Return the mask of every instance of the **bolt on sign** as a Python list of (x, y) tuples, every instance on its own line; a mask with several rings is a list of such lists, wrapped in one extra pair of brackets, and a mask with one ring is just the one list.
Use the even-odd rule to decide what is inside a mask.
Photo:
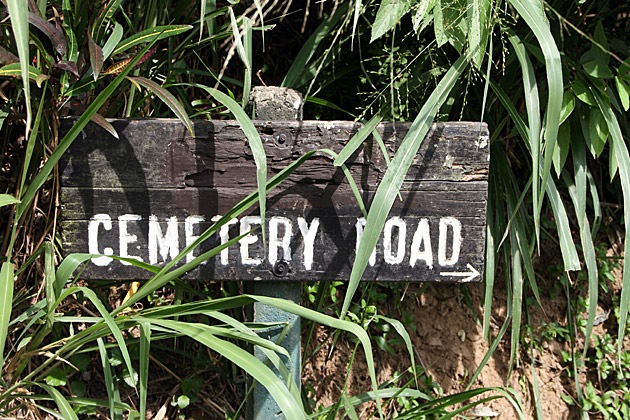
[[(169, 261), (256, 187), (256, 167), (246, 138), (236, 121), (196, 121), (193, 139), (179, 121), (162, 119), (122, 120), (111, 121), (120, 136), (119, 141), (94, 124), (87, 125), (61, 161), (62, 228), (65, 252), (103, 254), (91, 260), (82, 275), (92, 279), (148, 279), (150, 273), (106, 255), (124, 256), (159, 266)], [(364, 280), (393, 281), (476, 281), (481, 279), (484, 258), (489, 144), (486, 124), (463, 122), (435, 123), (424, 140), (402, 186), (364, 274)], [(190, 261), (196, 256), (242, 234), (251, 233), (185, 275), (187, 279), (220, 280), (347, 280), (366, 222), (341, 168), (333, 166), (329, 155), (315, 155), (267, 196), (266, 245), (262, 241), (260, 209), (252, 208), (227, 224), (181, 262)], [(306, 152), (326, 147), (338, 153), (361, 126), (356, 123), (339, 121), (255, 121), (267, 154), (269, 178)], [(388, 167), (377, 142), (369, 139), (346, 163), (367, 207)], [(377, 128), (391, 156), (409, 129), (409, 123), (380, 124)], [(62, 129), (68, 131), (73, 121), (64, 121)]]

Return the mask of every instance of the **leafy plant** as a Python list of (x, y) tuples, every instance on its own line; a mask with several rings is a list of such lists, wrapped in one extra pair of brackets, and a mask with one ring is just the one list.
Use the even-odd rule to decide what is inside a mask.
[[(484, 337), (490, 338), (490, 315), (496, 268), (504, 264), (509, 295), (507, 320), (491, 349), (511, 326), (511, 359), (518, 363), (522, 310), (529, 297), (541, 303), (535, 263), (545, 238), (556, 242), (562, 257), (563, 284), (570, 295), (568, 273), (586, 268), (588, 303), (583, 333), (586, 344), (591, 340), (601, 282), (596, 258), (603, 200), (621, 205), (614, 221), (630, 216), (630, 159), (624, 137), (630, 100), (630, 69), (623, 17), (629, 6), (595, 2), (508, 0), (341, 1), (322, 6), (322, 17), (284, 72), (281, 61), (264, 64), (281, 73), (282, 85), (301, 89), (320, 116), (356, 114), (367, 126), (333, 162), (340, 167), (384, 117), (415, 121), (393, 156), (367, 214), (367, 223), (337, 319), (281, 301), (238, 295), (124, 312), (146, 297), (154, 296), (188, 270), (221, 250), (214, 249), (177, 268), (175, 263), (234, 216), (257, 203), (264, 215), (265, 195), (313, 154), (301, 156), (280, 174), (267, 181), (264, 151), (242, 107), (247, 101), (259, 57), (252, 43), (270, 27), (266, 14), (285, 15), (292, 2), (217, 5), (215, 1), (142, 2), (128, 6), (119, 0), (105, 1), (98, 10), (92, 2), (29, 2), (28, 9), (16, 0), (6, 0), (9, 24), (0, 25), (0, 77), (5, 80), (0, 118), (5, 150), (14, 150), (0, 200), (6, 223), (0, 279), (0, 347), (4, 364), (0, 388), (0, 411), (11, 416), (31, 403), (39, 410), (52, 411), (35, 392), (45, 392), (63, 418), (77, 418), (73, 409), (108, 410), (111, 419), (136, 410), (121, 400), (118, 377), (126, 369), (129, 388), (138, 388), (140, 418), (145, 416), (149, 351), (157, 340), (187, 336), (205, 347), (218, 350), (269, 387), (288, 417), (299, 418), (308, 415), (299, 396), (277, 381), (234, 342), (253, 344), (266, 348), (273, 362), (282, 351), (276, 344), (258, 338), (251, 327), (220, 312), (262, 300), (340, 330), (351, 331), (371, 357), (371, 345), (364, 327), (379, 325), (382, 347), (388, 348), (387, 327), (399, 333), (400, 326), (387, 320), (376, 304), (378, 296), (352, 301), (360, 280), (408, 168), (433, 120), (466, 119), (487, 121), (492, 134), (485, 279)], [(117, 135), (105, 117), (157, 117), (174, 113), (193, 135), (189, 115), (217, 117), (235, 115), (249, 139), (257, 165), (257, 189), (164, 268), (141, 265), (156, 275), (118, 308), (73, 277), (73, 272), (91, 256), (73, 254), (57, 265), (58, 237), (55, 219), (56, 163), (90, 120)], [(73, 358), (83, 354), (100, 363), (108, 395), (107, 401), (80, 397), (80, 383), (73, 380)], [(404, 418), (435, 414), (488, 390), (477, 390), (405, 406)], [(426, 398), (413, 388), (376, 390), (358, 399), (346, 395), (330, 412), (344, 411), (350, 418), (357, 403), (370, 398)], [(617, 351), (621, 354), (630, 302), (630, 266), (624, 259), (622, 289), (618, 307)], [(594, 388), (585, 390), (582, 407), (622, 407), (612, 395)], [(318, 310), (325, 306), (324, 296), (336, 296), (341, 287), (333, 283), (310, 290)], [(79, 118), (64, 138), (58, 139), (58, 117), (72, 112)], [(128, 330), (139, 331), (140, 366), (130, 355)], [(69, 302), (89, 309), (64, 315), (59, 307)], [(123, 367), (113, 367), (109, 355), (117, 347)], [(596, 341), (594, 352), (610, 350), (610, 336), (604, 345)], [(630, 239), (630, 225), (625, 222), (625, 249)], [(567, 334), (550, 324), (547, 333)], [(518, 406), (506, 390), (496, 390)], [(241, 64), (229, 63), (233, 55)]]

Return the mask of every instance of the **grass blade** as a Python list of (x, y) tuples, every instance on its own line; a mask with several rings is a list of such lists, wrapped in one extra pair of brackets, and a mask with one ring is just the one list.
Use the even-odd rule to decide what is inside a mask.
[(493, 294), (495, 277), (496, 259), (497, 253), (495, 239), (495, 232), (499, 232), (494, 225), (494, 214), (495, 210), (494, 199), (494, 195), (489, 195), (487, 213), (486, 236), (486, 265), (485, 269), (484, 306), (483, 337), (486, 341), (490, 339), (490, 327), (491, 309)]
[(303, 45), (286, 74), (280, 87), (299, 88), (304, 82), (301, 77), (309, 62), (317, 50), (322, 41), (326, 40), (330, 32), (337, 24), (341, 18), (348, 10), (348, 4), (344, 2), (338, 7), (336, 12), (327, 20), (323, 21)]
[[(158, 318), (167, 316), (182, 315), (213, 311), (228, 310), (238, 308), (256, 302), (262, 303), (296, 315), (300, 317), (332, 328), (350, 333), (357, 337), (363, 348), (374, 392), (378, 396), (378, 387), (376, 381), (375, 369), (370, 338), (362, 327), (352, 322), (339, 319), (283, 299), (250, 295), (239, 295), (237, 296), (206, 301), (194, 302), (180, 305), (176, 307), (158, 307), (145, 312), (145, 315)], [(380, 408), (380, 401), (376, 397), (377, 403)]]
[(25, 104), (27, 117), (25, 131), (25, 139), (29, 138), (32, 116), (29, 77), (29, 35), (28, 8), (24, 6), (24, 2), (19, 0), (7, 0), (6, 4), (8, 8), (12, 31), (15, 39), (20, 65), (20, 69), (25, 97), (24, 106)]
[(230, 6), (229, 10), (232, 32), (236, 49), (245, 67), (243, 101), (243, 108), (247, 104), (246, 97), (248, 98), (251, 87), (251, 77), (252, 73), (251, 60), (251, 20), (244, 16), (242, 17), (243, 21), (243, 32), (250, 31), (249, 44), (249, 55), (246, 50), (239, 28), (233, 9)]
[(72, 287), (65, 290), (60, 296), (55, 303), (55, 307), (64, 299), (72, 293), (81, 292), (92, 302), (102, 317), (102, 321), (106, 324), (114, 337), (119, 348), (127, 368), (130, 373), (134, 371), (132, 367), (131, 360), (126, 343), (121, 331), (113, 318), (109, 313), (94, 291), (85, 287)]
[(353, 266), (340, 317), (344, 318), (350, 305), (352, 298), (383, 228), (387, 217), (413, 159), (416, 155), (420, 145), (430, 128), (432, 122), (439, 108), (447, 98), (456, 81), (463, 71), (468, 61), (468, 57), (462, 55), (446, 73), (427, 101), (410, 127), (408, 133), (402, 142), (386, 172), (374, 196), (372, 205), (368, 214), (366, 225)]
[(119, 54), (138, 44), (159, 40), (180, 34), (192, 29), (192, 25), (169, 25), (167, 26), (158, 26), (144, 30), (124, 40), (118, 44), (112, 54), (114, 55)]
[(548, 99), (546, 108), (545, 129), (544, 162), (540, 185), (543, 187), (537, 210), (534, 212), (540, 214), (547, 183), (550, 173), (554, 149), (556, 145), (561, 116), (563, 92), (563, 82), (561, 60), (557, 45), (551, 32), (541, 4), (530, 0), (508, 0), (525, 21), (539, 42), (545, 58), (548, 88)]
[[(569, 193), (574, 205), (578, 221), (583, 253), (587, 268), (588, 278), (588, 316), (584, 340), (584, 344), (583, 357), (585, 358), (588, 351), (597, 309), (598, 295), (598, 273), (596, 255), (588, 219), (585, 213), (585, 208), (580, 208), (581, 194), (580, 187), (570, 179), (566, 172), (564, 172), (564, 180), (568, 187)], [(584, 187), (584, 199), (586, 196), (586, 192)], [(584, 152), (584, 145), (582, 144), (582, 152)], [(574, 153), (574, 165), (576, 158)], [(576, 179), (579, 174), (576, 173)]]
[[(580, 262), (575, 245), (573, 241), (566, 210), (560, 195), (555, 184), (551, 178), (547, 178), (545, 186), (545, 190), (549, 197), (558, 231), (561, 253), (562, 253), (565, 271), (573, 271), (580, 270)], [(501, 87), (495, 82), (490, 79), (490, 85), (500, 101), (507, 111), (519, 133), (523, 138), (527, 138), (528, 134), (528, 129), (515, 107)], [(528, 142), (524, 143), (529, 146)]]
[(13, 302), (14, 280), (14, 265), (10, 262), (3, 262), (0, 271), (0, 367), (4, 362), (4, 351), (6, 340), (8, 333), (8, 326), (12, 311)]
[(107, 27), (107, 22), (114, 14), (117, 10), (122, 0), (109, 0), (105, 3), (104, 3), (96, 18), (93, 26), (91, 35), (95, 41), (100, 43)]
[(362, 5), (362, 0), (355, 0), (354, 14), (353, 19), (353, 23), (351, 39), (351, 44), (354, 44), (354, 38), (356, 31), (361, 11)]
[(293, 397), (283, 382), (271, 369), (261, 362), (253, 355), (245, 350), (225, 340), (220, 339), (210, 332), (209, 328), (206, 324), (192, 323), (170, 320), (152, 320), (153, 323), (170, 329), (174, 332), (181, 333), (217, 352), (244, 370), (267, 389), (287, 418), (292, 419), (307, 419), (300, 405)]
[(9, 194), (0, 194), (0, 207), (1, 207), (14, 204), (21, 202), (13, 196)]
[(32, 385), (36, 385), (44, 389), (53, 399), (57, 405), (64, 420), (78, 420), (78, 418), (67, 399), (55, 388), (49, 385), (42, 383), (29, 383)]
[(516, 235), (512, 230), (511, 235), (512, 271), (512, 300), (511, 304), (513, 313), (511, 329), (510, 364), (509, 365), (508, 378), (511, 376), (515, 360), (519, 350), (520, 338), (521, 315), (522, 309), (523, 279), (521, 252), (517, 243)]
[(102, 338), (99, 337), (97, 340), (98, 347), (102, 364), (105, 384), (109, 403), (110, 417), (114, 420), (116, 419), (116, 413), (117, 411), (114, 404), (115, 400), (114, 396), (115, 392), (115, 387), (110, 364), (109, 357)]
[(416, 367), (414, 353), (412, 343), (409, 334), (402, 323), (398, 320), (379, 315), (377, 315), (376, 318), (384, 321), (390, 324), (396, 331), (403, 340), (404, 342), (410, 357), (410, 366), (413, 371), (414, 375), (414, 379), (416, 383), (416, 387), (419, 388), (416, 371)]
[(55, 270), (53, 258), (53, 243), (47, 240), (43, 245), (44, 249), (44, 271), (45, 291), (48, 313), (48, 317), (46, 321), (48, 328), (52, 327), (54, 320), (54, 304), (57, 298), (55, 294)]
[(539, 208), (540, 194), (540, 190), (541, 184), (539, 183), (541, 162), (540, 163), (541, 139), (540, 103), (537, 84), (533, 67), (523, 43), (512, 31), (508, 31), (508, 38), (512, 45), (518, 58), (522, 72), (524, 95), (527, 110), (528, 120), (528, 134), (525, 140), (529, 143), (532, 162), (532, 170), (533, 212), (536, 240), (538, 245), (540, 241), (540, 212), (536, 210)]
[(108, 59), (114, 50), (115, 47), (119, 44), (121, 39), (123, 35), (123, 27), (117, 21), (112, 32), (102, 49), (103, 55), (104, 60)]
[(227, 95), (215, 89), (200, 85), (191, 85), (201, 88), (207, 92), (227, 108), (233, 114), (249, 141), (249, 145), (252, 151), (257, 169), (257, 182), (260, 212), (263, 243), (266, 243), (265, 230), (266, 194), (267, 172), (267, 159), (260, 136), (250, 119), (242, 108), (231, 98)]
[(334, 165), (338, 166), (346, 162), (346, 161), (360, 146), (371, 133), (375, 130), (377, 125), (382, 121), (382, 117), (375, 115), (372, 119), (365, 124), (347, 143), (334, 161)]
[[(624, 250), (630, 250), (630, 218), (630, 156), (617, 119), (613, 112), (609, 104), (596, 89), (591, 89), (597, 103), (607, 123), (614, 147), (615, 157), (617, 161), (623, 194), (625, 227)], [(618, 351), (620, 355), (621, 353), (630, 303), (630, 252), (625, 252), (624, 256), (622, 293), (620, 303), (620, 317), (618, 331)]]
[(128, 76), (127, 78), (138, 85), (142, 86), (149, 90), (157, 96), (167, 105), (186, 127), (190, 133), (192, 138), (194, 136), (194, 132), (193, 125), (186, 112), (182, 104), (169, 92), (165, 88), (154, 82), (145, 78), (137, 76)]
[(359, 420), (359, 418), (350, 399), (345, 391), (341, 393), (341, 396), (342, 404), (344, 408), (346, 416), (351, 420)]
[(96, 112), (101, 108), (108, 99), (110, 99), (114, 91), (125, 78), (134, 65), (141, 59), (143, 54), (150, 48), (151, 43), (144, 48), (142, 52), (135, 57), (128, 66), (124, 68), (121, 72), (93, 101), (73, 126), (59, 143), (57, 147), (37, 174), (23, 196), (22, 197), (22, 203), (17, 207), (16, 216), (18, 222), (29, 208), (30, 204), (41, 187), (49, 177), (61, 157), (71, 145), (74, 140)]
[(140, 420), (146, 420), (146, 404), (148, 388), (148, 373), (151, 338), (151, 332), (150, 325), (145, 322), (140, 322), (140, 368), (139, 375), (140, 397)]

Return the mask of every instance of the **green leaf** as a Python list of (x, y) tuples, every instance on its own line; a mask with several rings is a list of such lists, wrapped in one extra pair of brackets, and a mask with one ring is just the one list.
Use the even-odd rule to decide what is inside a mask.
[(608, 66), (603, 63), (599, 61), (589, 61), (584, 63), (582, 67), (587, 74), (593, 77), (597, 78), (608, 79), (614, 76), (611, 70)]
[(393, 29), (395, 26), (410, 9), (410, 2), (406, 0), (383, 0), (380, 5), (375, 18), (372, 28), (370, 42), (374, 41)]
[(579, 80), (576, 80), (572, 83), (571, 88), (577, 98), (588, 105), (594, 107), (598, 106), (592, 94), (589, 89), (583, 81)]
[(96, 44), (96, 43), (90, 34), (88, 32), (88, 45), (89, 49), (90, 63), (92, 67), (92, 73), (94, 81), (98, 80), (98, 76), (103, 66), (104, 59), (103, 52), (100, 46)]
[(280, 378), (268, 367), (247, 351), (225, 340), (220, 339), (210, 332), (209, 326), (204, 324), (169, 320), (152, 320), (152, 324), (163, 326), (175, 332), (183, 334), (215, 351), (244, 370), (267, 389), (287, 418), (292, 419), (306, 419), (306, 415)]
[(580, 121), (584, 138), (593, 157), (599, 157), (603, 151), (608, 135), (608, 128), (602, 114), (598, 108), (591, 108), (588, 113), (584, 111), (580, 115)]
[[(13, 63), (3, 66), (0, 70), (0, 77), (4, 76), (7, 77), (22, 77), (22, 69), (20, 63)], [(28, 73), (29, 79), (35, 81), (40, 88), (43, 81), (49, 78), (49, 77), (36, 68), (32, 66), (28, 66)]]
[(8, 327), (11, 315), (13, 303), (14, 279), (14, 267), (12, 263), (8, 262), (3, 262), (0, 271), (0, 365), (1, 367), (5, 359), (5, 345), (8, 332)]
[(67, 49), (67, 41), (62, 31), (41, 17), (32, 13), (28, 13), (28, 21), (32, 24), (45, 34), (51, 42), (53, 46), (60, 56), (65, 56)]
[(192, 25), (169, 25), (167, 26), (160, 26), (144, 30), (124, 40), (118, 44), (112, 54), (115, 55), (123, 52), (136, 45), (147, 42), (151, 42), (163, 39), (183, 33), (191, 29)]
[(433, 8), (434, 33), (438, 48), (442, 46), (449, 41), (445, 31), (444, 22), (443, 9), (442, 4), (442, 0), (435, 0), (435, 4)]
[(536, 242), (540, 244), (540, 212), (536, 210), (540, 207), (542, 197), (541, 190), (544, 186), (540, 184), (540, 170), (543, 163), (541, 160), (542, 143), (540, 109), (540, 103), (537, 84), (533, 67), (523, 43), (511, 30), (507, 30), (508, 37), (517, 55), (522, 72), (524, 94), (528, 119), (528, 133), (525, 139), (530, 144), (529, 149), (532, 160), (532, 167), (533, 213)]
[(435, 0), (424, 0), (420, 1), (418, 5), (412, 20), (413, 24), (414, 31), (418, 34), (422, 32), (425, 27), (428, 26), (431, 16), (432, 18), (431, 12), (435, 4)]
[(566, 90), (563, 96), (561, 116), (560, 120), (560, 124), (563, 124), (571, 114), (575, 107), (575, 97), (570, 90)]
[(180, 395), (177, 399), (176, 401), (176, 405), (177, 405), (179, 409), (185, 409), (190, 403), (190, 399), (188, 396), (184, 395)]
[[(465, 18), (467, 9), (468, 9), (467, 0), (447, 0), (447, 3), (443, 3), (442, 13), (445, 25), (444, 28), (444, 32), (450, 44), (454, 46), (459, 53), (462, 54), (468, 39), (468, 23)], [(471, 49), (468, 53), (472, 58), (477, 51)]]
[(102, 338), (100, 336), (97, 340), (97, 343), (102, 364), (104, 377), (105, 386), (107, 394), (109, 404), (110, 412), (110, 417), (114, 420), (116, 417), (116, 410), (114, 405), (115, 399), (114, 395), (115, 393), (115, 387), (116, 387), (112, 373), (112, 370), (106, 348)]
[(51, 386), (65, 386), (67, 382), (67, 378), (66, 373), (63, 369), (59, 368), (52, 368), (48, 373), (45, 379), (46, 383)]
[(340, 19), (348, 11), (348, 3), (343, 2), (338, 8), (336, 12), (328, 19), (324, 20), (302, 46), (286, 74), (281, 86), (283, 87), (298, 88), (302, 85), (301, 77), (306, 68), (322, 41), (328, 41), (328, 36), (331, 30), (335, 28)]
[[(593, 94), (608, 126), (614, 146), (614, 154), (618, 165), (623, 194), (624, 208), (624, 220), (630, 221), (630, 156), (618, 121), (608, 103), (596, 89), (592, 89)], [(620, 302), (620, 317), (618, 329), (618, 352), (621, 354), (626, 326), (629, 306), (630, 308), (630, 253), (626, 252), (624, 256), (622, 292)], [(630, 223), (626, 222), (625, 227), (624, 249), (630, 249)]]
[(27, 120), (26, 118), (25, 139), (29, 138), (32, 116), (30, 92), (30, 84), (26, 81), (29, 79), (30, 67), (28, 64), (30, 62), (29, 51), (29, 36), (28, 9), (22, 0), (7, 0), (5, 3), (8, 8), (12, 31), (14, 36), (18, 53), (20, 70), (25, 96), (24, 104), (26, 108)]
[(97, 124), (110, 133), (111, 135), (117, 139), (119, 139), (118, 133), (111, 123), (110, 123), (103, 117), (98, 113), (95, 113), (92, 118), (91, 121), (95, 122)]
[(591, 76), (597, 78), (612, 78), (613, 74), (610, 68), (609, 68), (610, 56), (609, 46), (605, 35), (603, 25), (601, 20), (599, 20), (596, 26), (595, 32), (593, 37), (591, 49), (582, 55), (580, 61), (585, 72)]
[(484, 0), (467, 0), (467, 6), (468, 46), (469, 50), (473, 57), (473, 64), (479, 69), (485, 56), (485, 51), (488, 35), (487, 12), (486, 8), (490, 6), (490, 1)]
[(62, 290), (67, 283), (72, 274), (78, 266), (91, 258), (93, 254), (84, 254), (74, 253), (65, 257), (64, 259), (58, 267), (56, 272), (54, 289), (55, 293), (55, 299), (57, 299), (61, 293)]
[[(522, 303), (523, 286), (522, 263), (520, 250), (517, 245), (514, 231), (510, 231), (511, 235), (511, 248), (512, 255), (511, 263), (512, 299), (511, 306), (513, 314), (512, 321), (509, 371), (511, 372), (517, 354), (519, 350)], [(508, 377), (511, 375), (508, 372)]]
[(615, 80), (617, 89), (621, 102), (624, 111), (628, 111), (630, 108), (630, 85), (621, 78), (616, 75)]
[(334, 166), (339, 166), (345, 162), (360, 146), (371, 133), (375, 130), (377, 125), (382, 121), (382, 117), (375, 115), (372, 119), (365, 124), (347, 143), (334, 161)]
[(263, 239), (263, 243), (266, 243), (265, 236), (266, 189), (267, 175), (267, 158), (258, 132), (247, 115), (239, 105), (231, 98), (218, 90), (199, 85), (194, 85), (205, 90), (223, 105), (227, 107), (237, 120), (242, 130), (249, 141), (249, 145), (253, 154), (257, 169), (257, 182), (261, 222), (261, 231)]
[(74, 31), (74, 14), (69, 0), (62, 0), (63, 26), (66, 33), (67, 47), (66, 56), (66, 60), (76, 62), (78, 55), (78, 45), (75, 32)]
[(193, 125), (186, 112), (182, 104), (169, 92), (162, 86), (148, 79), (137, 76), (128, 76), (128, 79), (135, 83), (148, 89), (162, 100), (167, 105), (186, 127), (190, 133), (192, 138), (194, 136), (194, 130)]
[[(544, 189), (549, 196), (558, 232), (563, 260), (566, 271), (574, 271), (580, 269), (580, 263), (576, 248), (572, 238), (572, 234), (564, 204), (555, 184), (551, 178), (548, 178)], [(499, 85), (490, 79), (490, 85), (514, 122), (515, 126), (523, 138), (527, 138), (528, 134), (528, 130), (520, 115), (513, 104)], [(529, 147), (529, 142), (524, 143)]]
[(139, 383), (140, 391), (140, 420), (146, 420), (146, 406), (148, 390), (148, 373), (151, 338), (151, 332), (150, 325), (145, 322), (140, 322), (140, 352), (139, 356), (140, 360)]
[(53, 399), (57, 405), (64, 420), (78, 420), (78, 418), (72, 407), (68, 401), (58, 390), (51, 386), (46, 384), (40, 383), (26, 382), (26, 384), (35, 385), (39, 387), (44, 389)]
[(116, 47), (119, 44), (124, 32), (122, 25), (116, 22), (113, 30), (111, 34), (102, 49), (103, 55), (103, 59), (105, 60), (109, 58)]
[(351, 117), (352, 118), (356, 120), (357, 116), (333, 103), (325, 99), (309, 96), (305, 98), (305, 102), (310, 102), (319, 105), (327, 107), (344, 113)]
[(16, 213), (16, 219), (18, 222), (29, 208), (32, 201), (42, 185), (44, 184), (62, 156), (97, 111), (103, 106), (106, 101), (110, 99), (115, 90), (150, 46), (149, 44), (121, 72), (93, 101), (73, 126), (59, 142), (56, 148), (44, 165), (37, 174), (22, 197), (22, 203), (19, 204)]
[(442, 104), (447, 100), (449, 94), (468, 62), (468, 57), (462, 55), (447, 72), (434, 90), (410, 127), (408, 133), (401, 143), (376, 192), (367, 218), (366, 225), (353, 266), (340, 317), (344, 319), (352, 298), (383, 228), (387, 217), (402, 183), (422, 141), (428, 132), (434, 118)]
[(571, 131), (571, 124), (568, 122), (561, 124), (558, 134), (558, 142), (556, 147), (554, 151), (554, 167), (557, 175), (560, 176), (561, 173), (567, 159), (570, 147)]
[(3, 207), (9, 205), (15, 204), (21, 202), (13, 196), (9, 194), (0, 194), (0, 207)]
[(54, 320), (54, 305), (57, 298), (54, 287), (55, 281), (55, 270), (53, 258), (53, 244), (49, 240), (43, 243), (44, 251), (44, 270), (45, 292), (48, 313), (48, 317), (46, 321), (48, 329), (52, 327)]
[[(544, 138), (544, 160), (540, 185), (544, 187), (550, 174), (553, 156), (553, 152), (557, 142), (557, 135), (560, 124), (563, 94), (563, 81), (561, 60), (558, 48), (550, 29), (542, 7), (542, 3), (519, 0), (508, 0), (525, 21), (538, 41), (544, 54), (547, 74), (548, 95), (546, 111)], [(536, 212), (538, 216), (542, 209), (542, 205), (546, 189), (543, 189)]]
[(95, 292), (90, 289), (83, 287), (70, 287), (72, 288), (65, 289), (58, 299), (55, 305), (56, 306), (69, 295), (80, 291), (89, 299), (96, 308), (102, 317), (102, 322), (106, 324), (114, 338), (124, 360), (128, 372), (133, 372), (130, 355), (129, 354), (126, 343), (121, 331), (117, 325), (115, 320), (109, 313), (101, 301), (97, 296)]
[(342, 404), (344, 408), (346, 416), (351, 420), (359, 420), (358, 414), (356, 412), (354, 406), (351, 401), (346, 392), (347, 391), (342, 391), (341, 398)]
[(103, 5), (96, 18), (93, 26), (91, 35), (96, 42), (100, 44), (100, 42), (104, 36), (107, 25), (108, 22), (117, 10), (122, 0), (108, 0)]

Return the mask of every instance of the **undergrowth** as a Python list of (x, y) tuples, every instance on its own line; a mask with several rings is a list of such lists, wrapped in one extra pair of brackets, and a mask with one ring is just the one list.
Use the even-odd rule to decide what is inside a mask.
[[(628, 411), (625, 337), (630, 296), (630, 265), (622, 264), (622, 288), (613, 309), (616, 331), (594, 334), (604, 278), (611, 270), (596, 256), (603, 214), (623, 229), (624, 250), (629, 239), (630, 191), (630, 161), (625, 140), (630, 93), (627, 5), (607, 2), (496, 0), (333, 1), (302, 5), (258, 0), (251, 2), (184, 1), (96, 2), (7, 0), (0, 12), (0, 121), (3, 155), (0, 204), (3, 208), (2, 265), (0, 272), (0, 413), (4, 416), (52, 416), (71, 419), (86, 415), (114, 418), (146, 418), (151, 384), (148, 365), (162, 367), (174, 385), (160, 411), (183, 414), (193, 406), (213, 406), (216, 417), (239, 418), (244, 407), (223, 401), (218, 403), (198, 385), (203, 378), (224, 378), (233, 396), (246, 397), (245, 372), (267, 387), (287, 418), (334, 418), (340, 413), (356, 419), (355, 406), (376, 400), (376, 415), (383, 416), (382, 406), (392, 399), (396, 418), (447, 418), (498, 397), (507, 398), (521, 416), (519, 400), (509, 388), (480, 388), (453, 395), (429, 394), (438, 387), (415, 369), (407, 331), (415, 321), (390, 319), (383, 302), (404, 293), (404, 286), (361, 285), (360, 280), (409, 165), (434, 120), (457, 119), (487, 122), (492, 134), (485, 278), (484, 336), (490, 341), (490, 313), (497, 266), (505, 266), (508, 315), (491, 348), (510, 331), (511, 366), (518, 362), (527, 296), (540, 305), (540, 290), (533, 262), (544, 250), (540, 238), (554, 242), (562, 257), (561, 284), (569, 302), (566, 326), (548, 325), (543, 335), (571, 341), (573, 352), (567, 358), (567, 372), (586, 376), (585, 387), (577, 380), (570, 400), (586, 418), (593, 410), (614, 418)], [(258, 204), (264, 216), (266, 192), (280, 185), (310, 154), (301, 157), (271, 179), (267, 179), (260, 137), (244, 111), (253, 85), (267, 82), (301, 90), (307, 100), (305, 115), (316, 119), (352, 118), (364, 123), (383, 119), (416, 121), (395, 153), (370, 206), (365, 229), (348, 282), (307, 285), (306, 296), (311, 306), (240, 293), (234, 285), (207, 289), (187, 286), (179, 276), (221, 251), (218, 247), (188, 261), (186, 254), (243, 211)], [(56, 165), (87, 123), (96, 123), (117, 138), (118, 134), (107, 118), (176, 116), (193, 136), (192, 118), (238, 118), (259, 170), (256, 189), (164, 267), (152, 267), (132, 259), (124, 260), (156, 274), (125, 299), (120, 289), (95, 286), (81, 278), (81, 268), (93, 256), (84, 254), (63, 255), (58, 224), (59, 183)], [(243, 307), (261, 301), (331, 328), (336, 339), (342, 331), (366, 357), (373, 391), (355, 397), (344, 391), (336, 405), (321, 408), (304, 401), (280, 359), (283, 349), (255, 334), (262, 326), (242, 322)], [(372, 345), (387, 351), (402, 347), (410, 353), (412, 373), (380, 386), (376, 383)], [(278, 384), (275, 375), (243, 348), (248, 346), (260, 346), (289, 385)], [(181, 375), (166, 364), (175, 354), (189, 360), (193, 368)], [(69, 114), (78, 117), (71, 130), (60, 137), (59, 120)]]

